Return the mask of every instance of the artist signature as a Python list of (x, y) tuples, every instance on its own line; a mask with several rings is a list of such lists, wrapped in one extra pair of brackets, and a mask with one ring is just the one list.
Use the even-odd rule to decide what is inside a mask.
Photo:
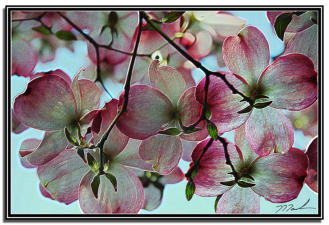
[(283, 213), (287, 213), (288, 212), (300, 210), (307, 209), (317, 209), (313, 207), (309, 207), (307, 206), (310, 201), (310, 197), (302, 206), (298, 207), (296, 207), (292, 204), (287, 204), (275, 206), (279, 209), (274, 213), (279, 213), (279, 212)]

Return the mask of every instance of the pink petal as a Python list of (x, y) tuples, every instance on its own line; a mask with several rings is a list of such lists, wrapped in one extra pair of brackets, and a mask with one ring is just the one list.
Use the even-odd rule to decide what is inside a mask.
[(185, 175), (179, 167), (176, 167), (170, 174), (162, 176), (159, 180), (162, 184), (175, 184), (180, 182), (184, 180), (185, 179)]
[(194, 59), (199, 60), (208, 55), (212, 49), (213, 43), (212, 38), (209, 32), (205, 31), (201, 31), (196, 34), (195, 41), (191, 46), (187, 48), (187, 51)]
[(248, 167), (258, 156), (255, 152), (250, 146), (250, 145), (246, 136), (245, 127), (246, 127), (244, 123), (243, 125), (238, 128), (234, 131), (234, 142), (237, 147), (241, 150), (245, 167)]
[(285, 50), (284, 54), (295, 53), (299, 53), (307, 56), (311, 59), (314, 64), (316, 71), (318, 68), (318, 25), (314, 25), (300, 32), (296, 33), (296, 35), (289, 41)]
[(174, 68), (167, 66), (159, 66), (159, 60), (155, 60), (150, 64), (149, 69), (149, 74), (150, 82), (151, 86), (158, 89), (163, 93), (171, 100), (173, 104), (176, 104), (186, 88), (186, 84), (184, 79), (182, 75)]
[(318, 159), (317, 161), (318, 153), (318, 137), (314, 138), (310, 144), (307, 149), (306, 154), (308, 156), (309, 162), (308, 174), (305, 180), (306, 184), (314, 191), (318, 193), (318, 184), (317, 177)]
[(290, 23), (288, 25), (285, 31), (285, 32), (290, 33), (295, 33), (300, 32), (314, 25), (314, 23), (311, 18), (317, 17), (316, 16), (317, 13), (313, 11), (309, 11), (299, 15), (292, 15), (292, 19)]
[(252, 85), (256, 84), (257, 81), (263, 70), (268, 66), (270, 58), (270, 54), (268, 42), (262, 32), (255, 27), (251, 26), (248, 26), (243, 29), (240, 32), (237, 36), (231, 36), (225, 39), (223, 46), (223, 58), (227, 67), (234, 73), (239, 75), (246, 79), (249, 84)]
[(12, 120), (12, 132), (16, 133), (14, 134), (19, 134), (27, 129), (28, 129), (28, 127), (21, 123), (16, 116), (13, 109), (11, 110)]
[(35, 78), (43, 76), (53, 75), (58, 76), (64, 79), (67, 83), (71, 84), (72, 82), (72, 81), (69, 75), (68, 75), (63, 71), (61, 69), (57, 69), (55, 70), (50, 71), (46, 72), (43, 72), (37, 73), (31, 76), (31, 80), (33, 78)]
[(185, 139), (181, 139), (183, 150), (183, 152), (182, 159), (187, 162), (191, 162), (192, 160), (191, 156), (193, 151), (196, 146), (197, 146), (198, 142), (188, 141), (183, 140)]
[(64, 151), (68, 144), (65, 134), (64, 129), (62, 130), (47, 132), (46, 132), (44, 137), (39, 146), (34, 151), (29, 154), (25, 156), (25, 160), (26, 160), (31, 164), (37, 166), (44, 164), (56, 157), (60, 152)]
[(82, 178), (90, 169), (82, 160), (78, 155), (75, 150), (69, 149), (64, 151), (54, 159), (47, 163), (43, 165), (39, 166), (37, 172), (41, 183), (46, 189), (49, 194), (56, 200), (65, 204), (69, 204), (77, 200), (78, 198), (79, 185)]
[[(246, 113), (240, 114), (238, 112), (243, 109), (244, 109), (250, 105), (245, 102), (239, 102), (242, 98), (241, 96), (234, 94), (220, 78), (211, 75), (209, 85), (207, 103), (210, 107), (211, 115), (212, 113), (211, 121), (215, 123), (217, 127), (219, 132), (223, 133), (234, 129), (242, 125), (249, 117), (250, 113)], [(231, 84), (240, 91), (244, 93), (249, 93), (249, 87), (242, 78), (236, 75), (229, 73), (221, 72), (227, 75), (225, 76)], [(196, 93), (196, 97), (199, 102), (202, 103), (204, 98), (204, 92), (205, 78), (200, 81), (197, 87)]]
[(43, 196), (52, 200), (54, 200), (54, 199), (45, 188), (40, 182), (39, 185), (39, 189), (41, 193)]
[(154, 171), (151, 163), (145, 162), (147, 161), (142, 160), (139, 154), (139, 147), (142, 141), (133, 139), (129, 139), (129, 141), (124, 150), (113, 159), (114, 161), (119, 163), (124, 166), (136, 169), (138, 169), (146, 171)]
[(216, 213), (219, 214), (256, 214), (260, 213), (260, 198), (252, 189), (248, 188), (242, 188), (237, 185), (234, 186), (234, 187), (227, 192), (225, 192), (218, 202), (217, 207)]
[(278, 110), (269, 107), (262, 109), (254, 109), (248, 121), (247, 121), (245, 130), (246, 132), (246, 136), (251, 147), (257, 154), (262, 156), (267, 155), (274, 151), (279, 152), (287, 152), (292, 146), (294, 142), (294, 130), (290, 121), (287, 117)]
[(175, 169), (179, 162), (182, 156), (182, 146), (179, 137), (159, 134), (142, 141), (142, 142), (139, 148), (139, 153), (142, 160), (152, 163), (154, 170), (162, 175), (166, 175), (171, 173)]
[[(231, 172), (230, 166), (226, 165), (226, 160), (225, 158), (223, 145), (218, 141), (214, 141), (203, 156), (199, 163), (199, 167), (197, 176), (193, 180), (196, 187), (195, 194), (202, 196), (216, 196), (224, 193), (232, 187), (220, 184), (220, 182), (230, 181), (234, 180), (234, 177), (227, 173)], [(228, 151), (231, 160), (234, 166), (237, 171), (242, 168), (242, 154), (238, 148), (236, 148), (233, 144), (229, 143), (228, 146)], [(193, 163), (190, 164), (192, 167), (197, 160), (198, 160), (204, 149), (210, 139), (207, 139), (197, 145), (192, 154)]]
[[(129, 137), (123, 134), (117, 127), (118, 126), (114, 126), (109, 135), (109, 136), (105, 142), (104, 147), (104, 151), (109, 157), (113, 158), (120, 153), (124, 149), (127, 144), (129, 140)], [(101, 118), (100, 131), (96, 134), (95, 132), (93, 135), (95, 144), (99, 142), (104, 134), (109, 128), (112, 122), (116, 116), (117, 115), (118, 105), (118, 100), (114, 99), (113, 98), (110, 102), (106, 103), (104, 108), (98, 112)]]
[(146, 187), (144, 187), (145, 198), (143, 208), (144, 209), (148, 211), (151, 211), (157, 208), (161, 204), (162, 196), (163, 195), (162, 191), (151, 183)]
[(117, 192), (115, 192), (114, 188), (111, 182), (103, 175), (100, 178), (100, 183), (98, 191), (98, 198), (96, 199), (91, 189), (91, 183), (95, 174), (91, 171), (85, 175), (81, 182), (80, 186), (79, 195), (79, 203), (81, 210), (85, 213), (90, 214), (121, 213), (138, 213), (141, 208), (142, 208), (144, 200), (144, 194), (143, 187), (137, 176), (130, 170), (121, 166), (115, 163), (111, 168), (111, 173), (116, 177), (117, 181)]
[(19, 154), (20, 159), (22, 166), (24, 166), (26, 168), (33, 168), (37, 166), (31, 164), (29, 161), (27, 156), (35, 151), (39, 145), (41, 141), (42, 140), (34, 139), (27, 139), (23, 141), (20, 147)]
[(231, 35), (235, 35), (245, 26), (246, 22), (246, 21), (240, 18), (223, 11), (224, 12), (206, 11), (194, 11), (194, 16), (203, 23), (210, 25), (214, 30), (217, 34), (218, 36), (222, 36), (226, 37)]
[(266, 69), (262, 74), (259, 81), (259, 85), (263, 91), (262, 94), (268, 96), (272, 101), (271, 107), (292, 110), (301, 110), (311, 105), (317, 98), (317, 73), (314, 69), (314, 66), (311, 60), (306, 56), (299, 54), (287, 54), (289, 55), (282, 56), (277, 59), (269, 66)]
[[(118, 120), (117, 125), (121, 132), (132, 138), (139, 139), (145, 139), (157, 133), (167, 124), (173, 119), (173, 113), (174, 108), (172, 104), (168, 98), (160, 91), (149, 86), (143, 85), (135, 85), (130, 88), (129, 99), (127, 109)], [(119, 106), (122, 106), (124, 99), (124, 95), (122, 92), (119, 102)]]
[[(200, 118), (202, 109), (202, 105), (197, 101), (196, 96), (196, 87), (192, 87), (188, 89), (187, 89), (180, 98), (177, 105), (178, 105), (178, 112), (179, 110), (180, 119), (183, 125), (187, 127), (195, 123)], [(190, 134), (182, 134), (179, 136), (183, 139), (190, 141), (200, 141), (204, 139), (208, 136), (208, 132), (206, 127), (206, 123), (207, 122), (203, 121), (196, 127), (202, 130), (194, 132)]]
[(13, 75), (17, 75), (27, 77), (31, 76), (34, 69), (36, 65), (38, 60), (38, 56), (36, 51), (33, 48), (31, 44), (23, 40), (14, 40), (12, 44), (12, 50), (11, 48), (12, 54), (12, 61), (11, 74)]
[(267, 200), (276, 203), (281, 203), (290, 201), (296, 198), (303, 186), (304, 181), (307, 174), (308, 160), (305, 154), (300, 150), (293, 148), (284, 154), (275, 153), (262, 157), (255, 161), (250, 171), (252, 171), (250, 174), (255, 180), (256, 185), (251, 188), (259, 195), (262, 196)]
[(14, 110), (17, 117), (24, 124), (31, 127), (43, 130), (57, 130), (62, 129), (67, 126), (70, 126), (76, 117), (76, 105), (73, 93), (68, 83), (63, 79), (58, 76), (42, 76), (44, 77), (37, 78), (30, 81), (25, 92), (17, 97), (16, 97), (14, 105)]

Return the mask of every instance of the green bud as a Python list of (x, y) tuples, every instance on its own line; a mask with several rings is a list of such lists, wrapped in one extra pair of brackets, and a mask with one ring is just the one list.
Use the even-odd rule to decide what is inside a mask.
[(197, 176), (199, 168), (199, 166), (194, 166), (192, 169), (191, 178), (195, 178)]
[(260, 109), (264, 108), (268, 106), (273, 102), (271, 101), (266, 102), (258, 103), (254, 104), (254, 106), (255, 108)]
[(236, 182), (235, 180), (231, 180), (233, 181), (228, 181), (220, 182), (220, 184), (227, 186), (232, 186), (237, 183)]
[(255, 186), (255, 184), (246, 182), (241, 180), (240, 179), (237, 183), (240, 187), (245, 188), (247, 188)]

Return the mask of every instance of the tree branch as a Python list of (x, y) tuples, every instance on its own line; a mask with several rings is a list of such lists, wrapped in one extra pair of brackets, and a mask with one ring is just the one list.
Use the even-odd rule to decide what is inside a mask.
[(132, 57), (130, 63), (125, 83), (124, 90), (124, 100), (123, 105), (121, 109), (118, 113), (108, 129), (104, 134), (99, 142), (96, 146), (100, 148), (100, 154), (101, 161), (99, 170), (100, 174), (104, 173), (103, 168), (104, 170), (104, 155), (103, 150), (104, 144), (108, 137), (111, 131), (120, 117), (127, 109), (127, 108), (129, 97), (130, 86), (133, 69), (136, 56), (137, 56), (137, 52), (140, 41), (140, 38), (142, 30), (142, 18), (140, 12), (139, 14), (139, 24), (137, 37)]

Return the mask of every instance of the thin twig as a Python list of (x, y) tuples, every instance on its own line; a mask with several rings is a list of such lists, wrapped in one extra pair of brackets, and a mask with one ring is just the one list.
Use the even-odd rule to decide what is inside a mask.
[(122, 108), (121, 108), (108, 129), (104, 134), (101, 139), (97, 144), (96, 146), (99, 147), (102, 154), (100, 156), (101, 160), (101, 164), (99, 169), (100, 173), (100, 174), (104, 173), (103, 168), (104, 170), (104, 157), (103, 150), (104, 144), (108, 137), (111, 131), (120, 117), (127, 109), (127, 108), (129, 97), (130, 86), (133, 69), (136, 56), (137, 56), (137, 52), (140, 41), (141, 31), (142, 33), (142, 18), (140, 12), (139, 15), (139, 25), (137, 37), (132, 57), (130, 63), (125, 83), (124, 90), (124, 100)]

